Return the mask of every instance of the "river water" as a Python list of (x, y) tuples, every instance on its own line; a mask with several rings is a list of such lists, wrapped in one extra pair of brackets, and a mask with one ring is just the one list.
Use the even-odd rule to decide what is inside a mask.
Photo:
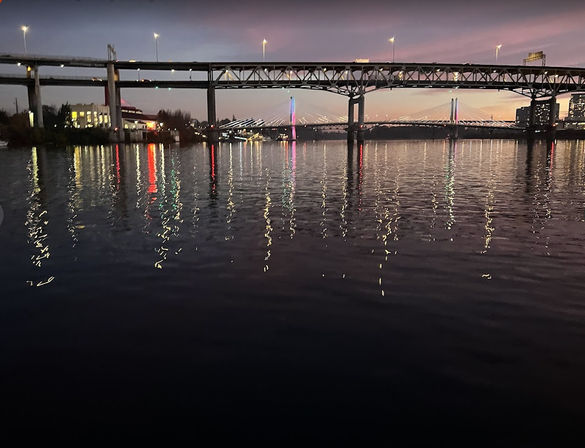
[(382, 439), (389, 441), (453, 440), (537, 443), (577, 435), (585, 414), (585, 146), (583, 141), (528, 144), (509, 140), (371, 142), (350, 149), (345, 142), (251, 143), (183, 147), (155, 145), (14, 149), (0, 153), (0, 201), (5, 215), (1, 227), (0, 370), (4, 419), (13, 428), (34, 429), (61, 439), (99, 435), (197, 438), (201, 434), (238, 438)]

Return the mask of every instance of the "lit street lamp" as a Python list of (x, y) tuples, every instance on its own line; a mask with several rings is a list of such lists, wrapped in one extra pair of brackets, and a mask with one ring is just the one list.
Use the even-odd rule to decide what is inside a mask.
[(266, 48), (267, 40), (265, 39), (263, 39), (262, 44), (262, 53), (263, 63), (265, 60), (266, 52)]
[(26, 34), (29, 28), (29, 26), (22, 25), (21, 29), (23, 33), (24, 47), (24, 53), (27, 54), (27, 47), (26, 38)]
[(500, 44), (495, 47), (495, 59), (497, 63), (498, 60), (499, 52), (502, 46), (502, 44)]
[(392, 63), (396, 62), (395, 61), (395, 35), (388, 40), (391, 44), (392, 42)]
[(157, 63), (159, 61), (158, 52), (158, 42), (159, 34), (155, 33), (154, 32), (155, 48), (155, 54)]

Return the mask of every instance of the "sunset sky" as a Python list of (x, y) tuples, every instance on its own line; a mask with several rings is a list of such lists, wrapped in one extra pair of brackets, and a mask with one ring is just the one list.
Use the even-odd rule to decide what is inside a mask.
[[(261, 60), (261, 41), (267, 38), (267, 61), (350, 61), (356, 58), (368, 58), (372, 61), (392, 60), (392, 47), (387, 38), (396, 36), (396, 62), (459, 62), (494, 63), (496, 45), (502, 44), (498, 62), (505, 64), (520, 64), (529, 51), (544, 50), (548, 65), (585, 67), (585, 2), (572, 0), (545, 1), (541, 0), (448, 1), (308, 1), (272, 2), (261, 0), (208, 2), (168, 0), (58, 0), (3, 0), (0, 4), (0, 53), (23, 53), (22, 25), (31, 26), (26, 37), (30, 54), (69, 55), (105, 58), (107, 43), (115, 44), (119, 59), (153, 60), (155, 56), (153, 33), (159, 33), (159, 60), (188, 61), (240, 61)], [(273, 91), (218, 91), (218, 116), (263, 117), (286, 112), (285, 104), (290, 94), (297, 98), (298, 115), (311, 111), (334, 115), (346, 114), (346, 98), (331, 93), (277, 90)], [(456, 94), (450, 90), (384, 90), (366, 96), (366, 112), (370, 119), (408, 115), (446, 103)], [(189, 110), (195, 118), (205, 119), (205, 96), (203, 91), (127, 90), (121, 93), (126, 101), (151, 113), (163, 108)], [(516, 107), (527, 104), (526, 98), (506, 92), (456, 91), (461, 103), (501, 119), (513, 119)], [(104, 103), (102, 89), (49, 87), (43, 89), (43, 104), (53, 104), (87, 102)], [(15, 97), (26, 108), (26, 91), (24, 87), (0, 86), (0, 107), (13, 113)], [(42, 73), (86, 75), (100, 72), (51, 69), (45, 68)], [(1, 73), (16, 73), (23, 68), (1, 66)], [(560, 97), (562, 116), (566, 115), (568, 96)], [(155, 75), (143, 72), (142, 77), (151, 78)], [(123, 73), (122, 77), (134, 77), (133, 73)]]

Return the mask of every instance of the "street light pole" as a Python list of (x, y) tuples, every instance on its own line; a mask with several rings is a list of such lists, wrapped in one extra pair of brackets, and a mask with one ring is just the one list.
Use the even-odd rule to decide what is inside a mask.
[(158, 49), (158, 42), (159, 34), (155, 33), (154, 32), (155, 46), (155, 50), (156, 62), (159, 62)]
[(21, 28), (21, 29), (23, 32), (24, 49), (24, 53), (27, 54), (27, 49), (26, 34), (29, 28), (28, 26), (23, 25)]
[(502, 45), (503, 44), (500, 44), (496, 46), (495, 53), (495, 58), (497, 64), (500, 48), (501, 50)]
[(265, 62), (266, 50), (267, 39), (263, 39), (262, 44), (262, 54), (263, 62)]
[(391, 42), (392, 44), (392, 63), (396, 62), (395, 61), (395, 36), (394, 36), (389, 39), (390, 44)]

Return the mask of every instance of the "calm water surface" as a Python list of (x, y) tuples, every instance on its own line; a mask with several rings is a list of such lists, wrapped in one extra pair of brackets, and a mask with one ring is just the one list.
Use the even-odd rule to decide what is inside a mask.
[(582, 436), (585, 396), (585, 142), (560, 142), (556, 145), (497, 140), (372, 142), (349, 150), (345, 142), (222, 144), (218, 147), (142, 145), (5, 150), (0, 154), (0, 201), (5, 215), (0, 230), (1, 281), (0, 316), (0, 372), (5, 418), (10, 427), (39, 430), (56, 437), (161, 435), (194, 438), (210, 433), (218, 437), (253, 438), (382, 439), (392, 441), (454, 440), (542, 443), (546, 440)]

